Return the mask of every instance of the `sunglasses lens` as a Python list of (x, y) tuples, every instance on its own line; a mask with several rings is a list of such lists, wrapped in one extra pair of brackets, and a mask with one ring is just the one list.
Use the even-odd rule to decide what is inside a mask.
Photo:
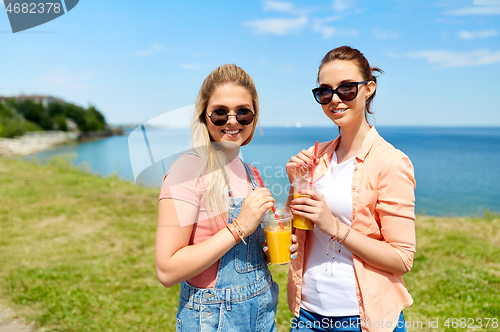
[(329, 88), (324, 88), (320, 87), (313, 90), (314, 96), (317, 102), (321, 104), (327, 104), (331, 101), (333, 94), (332, 90)]
[(243, 109), (238, 110), (236, 118), (238, 123), (242, 125), (248, 125), (252, 123), (253, 121), (254, 115), (252, 111), (248, 109), (243, 108)]
[[(210, 114), (210, 119), (213, 124), (217, 126), (221, 126), (225, 125), (228, 121), (229, 117), (229, 113), (225, 110), (217, 109)], [(241, 108), (243, 109), (238, 110), (236, 116), (236, 120), (239, 124), (243, 125), (247, 125), (252, 123), (254, 118), (254, 113), (250, 110), (245, 108)], [(230, 115), (233, 116), (235, 115)]]
[(341, 99), (347, 101), (353, 100), (357, 95), (357, 84), (349, 83), (345, 83), (347, 84), (342, 85), (337, 88), (337, 93), (340, 98)]
[(221, 126), (225, 124), (228, 120), (228, 114), (226, 111), (222, 110), (216, 110), (211, 114), (210, 118), (212, 123), (217, 126)]

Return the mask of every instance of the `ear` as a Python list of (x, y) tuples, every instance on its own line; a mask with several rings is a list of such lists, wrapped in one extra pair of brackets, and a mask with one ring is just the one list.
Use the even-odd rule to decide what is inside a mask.
[(366, 98), (367, 99), (373, 95), (375, 93), (376, 89), (376, 83), (373, 81), (371, 81), (366, 84), (367, 89)]

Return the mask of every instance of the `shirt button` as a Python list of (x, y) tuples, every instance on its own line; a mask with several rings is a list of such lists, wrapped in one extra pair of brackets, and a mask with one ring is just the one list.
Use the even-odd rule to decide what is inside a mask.
[(358, 169), (357, 165), (354, 169), (354, 171), (357, 171)]
[(352, 189), (355, 190), (356, 188), (356, 186), (353, 186)]

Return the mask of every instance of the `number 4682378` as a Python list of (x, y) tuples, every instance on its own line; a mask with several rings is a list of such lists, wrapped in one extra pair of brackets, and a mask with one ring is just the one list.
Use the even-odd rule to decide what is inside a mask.
[(495, 329), (499, 327), (498, 318), (475, 318), (477, 319), (469, 318), (468, 319), (464, 318), (459, 319), (457, 318), (448, 318), (444, 324), (445, 327), (450, 328), (488, 328), (488, 326)]
[(35, 14), (50, 13), (51, 11), (55, 13), (60, 13), (61, 9), (61, 4), (59, 3), (15, 3), (16, 4), (9, 3), (6, 10), (9, 14), (13, 12), (16, 14), (20, 13), (27, 14)]

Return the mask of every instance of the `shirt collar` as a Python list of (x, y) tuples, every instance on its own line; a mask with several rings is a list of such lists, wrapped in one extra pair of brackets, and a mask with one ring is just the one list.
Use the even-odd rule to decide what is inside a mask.
[[(314, 173), (314, 181), (315, 181), (324, 175), (330, 164), (332, 156), (340, 140), (340, 135), (334, 140), (326, 142), (320, 144), (318, 148), (318, 153), (320, 160), (319, 164), (316, 167)], [(374, 126), (370, 126), (370, 129), (364, 139), (362, 146), (360, 150), (356, 155), (356, 159), (363, 162), (371, 149), (376, 139), (379, 135)]]
[(364, 139), (363, 142), (362, 146), (359, 152), (357, 153), (356, 158), (359, 160), (364, 161), (366, 157), (371, 149), (376, 139), (379, 135), (374, 126), (370, 126), (370, 129)]

